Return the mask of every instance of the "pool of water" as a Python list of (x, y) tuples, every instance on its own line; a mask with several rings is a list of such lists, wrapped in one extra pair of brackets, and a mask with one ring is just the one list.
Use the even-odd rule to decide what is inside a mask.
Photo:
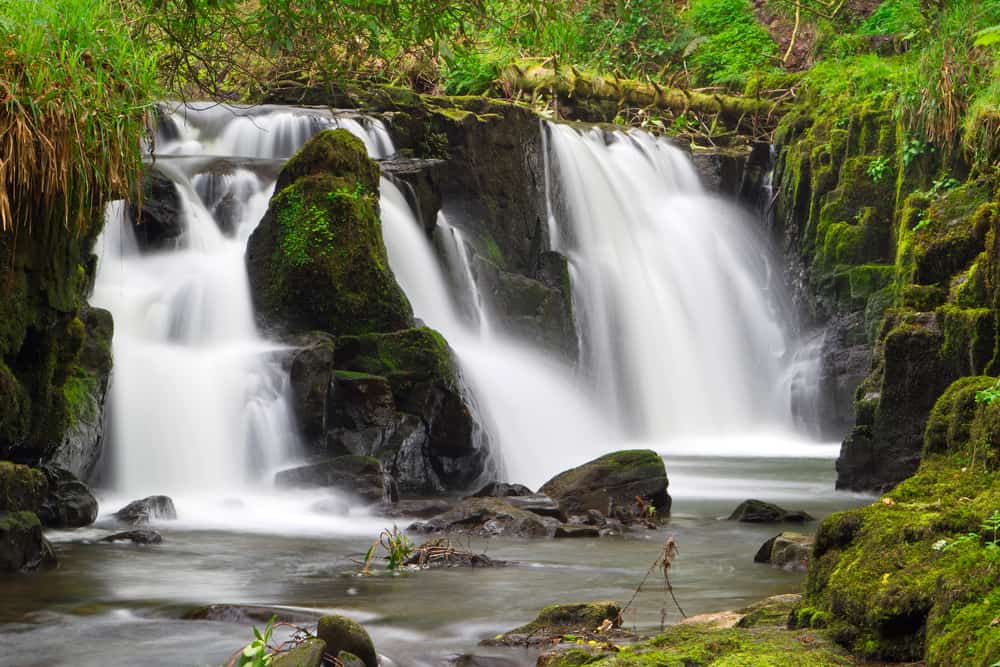
[[(763, 597), (798, 590), (803, 575), (752, 563), (757, 547), (783, 527), (740, 524), (723, 520), (742, 499), (753, 497), (776, 502), (789, 509), (804, 509), (817, 518), (868, 501), (865, 496), (833, 492), (833, 461), (825, 455), (809, 458), (669, 455), (667, 465), (674, 505), (671, 519), (658, 530), (641, 530), (620, 538), (565, 540), (470, 539), (472, 549), (515, 564), (497, 569), (452, 569), (357, 577), (358, 563), (379, 531), (393, 521), (370, 515), (333, 518), (307, 513), (300, 497), (264, 497), (210, 506), (209, 500), (176, 498), (180, 520), (156, 524), (164, 543), (147, 547), (93, 542), (108, 531), (98, 527), (51, 534), (61, 563), (56, 571), (0, 578), (0, 665), (222, 665), (233, 651), (251, 638), (246, 624), (179, 620), (192, 607), (215, 603), (277, 604), (336, 611), (360, 620), (371, 633), (385, 664), (404, 666), (443, 665), (455, 654), (488, 652), (477, 645), (480, 640), (529, 621), (544, 605), (596, 599), (628, 600), (654, 560), (667, 536), (673, 533), (681, 549), (670, 576), (678, 600), (688, 615), (739, 607)], [(663, 595), (662, 583), (651, 577), (625, 621), (642, 631), (659, 626)], [(515, 650), (493, 649), (520, 664), (534, 664), (534, 655)], [(102, 511), (118, 509), (124, 499), (102, 498)], [(668, 624), (681, 617), (672, 603), (666, 606)]]

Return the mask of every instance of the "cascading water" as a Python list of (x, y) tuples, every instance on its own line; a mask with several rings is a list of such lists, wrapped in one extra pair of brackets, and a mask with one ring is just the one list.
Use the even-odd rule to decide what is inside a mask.
[(323, 111), (274, 107), (239, 108), (212, 104), (203, 110), (178, 106), (164, 112), (155, 145), (157, 165), (176, 185), (183, 233), (170, 246), (146, 253), (137, 246), (125, 205), (109, 206), (107, 225), (98, 246), (100, 261), (92, 303), (109, 309), (115, 317), (114, 366), (110, 404), (111, 424), (111, 482), (116, 492), (133, 495), (155, 493), (228, 493), (271, 479), (268, 473), (295, 452), (296, 438), (287, 400), (287, 379), (276, 354), (282, 347), (261, 337), (255, 327), (244, 261), (247, 240), (266, 210), (280, 164), (314, 134), (324, 128), (343, 127), (362, 139), (373, 156), (381, 157), (394, 150), (381, 122), (333, 115)]
[[(812, 363), (798, 354), (796, 368), (788, 370), (797, 351), (778, 314), (779, 297), (770, 290), (766, 245), (740, 210), (704, 192), (692, 164), (682, 151), (643, 132), (607, 134), (597, 129), (582, 134), (570, 126), (548, 123), (546, 127), (552, 173), (546, 182), (558, 181), (560, 221), (551, 222), (553, 246), (570, 260), (575, 314), (580, 333), (583, 373), (593, 381), (601, 397), (630, 438), (658, 443), (684, 441), (696, 451), (719, 445), (719, 436), (744, 435), (763, 429), (788, 429), (793, 424), (791, 387)], [(735, 443), (721, 448), (745, 448), (745, 444)]]

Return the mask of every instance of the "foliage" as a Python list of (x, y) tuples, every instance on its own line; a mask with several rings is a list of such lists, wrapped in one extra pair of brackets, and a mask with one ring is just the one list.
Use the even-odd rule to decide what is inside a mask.
[(262, 632), (254, 625), (252, 629), (254, 639), (241, 651), (237, 665), (241, 667), (266, 667), (272, 663), (272, 656), (269, 646), (276, 622), (276, 615), (272, 615)]
[(777, 47), (766, 31), (757, 22), (747, 0), (693, 0), (691, 8), (691, 23), (703, 38), (701, 42), (688, 47), (693, 50), (692, 62), (698, 68), (696, 81), (717, 85), (733, 84), (739, 87), (744, 82), (749, 71), (764, 66), (777, 52)]
[(981, 404), (989, 405), (1000, 398), (1000, 380), (999, 378), (993, 386), (976, 392), (975, 397), (975, 402)]
[(876, 183), (883, 181), (890, 171), (889, 159), (885, 156), (881, 156), (873, 159), (869, 164), (866, 171), (869, 177)]
[(74, 226), (80, 232), (91, 223), (92, 212), (110, 196), (120, 196), (132, 190), (141, 162), (140, 140), (144, 133), (144, 115), (152, 99), (159, 95), (154, 58), (136, 42), (117, 4), (98, 0), (0, 0), (0, 104), (0, 229), (7, 230), (31, 220)]
[(379, 537), (368, 549), (359, 575), (369, 575), (371, 562), (374, 558), (378, 548), (381, 547), (384, 552), (387, 563), (386, 568), (393, 573), (398, 573), (406, 563), (407, 559), (415, 550), (415, 546), (403, 532), (394, 525), (391, 530), (385, 529), (380, 533)]

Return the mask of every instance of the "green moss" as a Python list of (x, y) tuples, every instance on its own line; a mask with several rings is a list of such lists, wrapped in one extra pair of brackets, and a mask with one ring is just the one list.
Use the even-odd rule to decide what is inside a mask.
[(360, 372), (341, 370), (335, 370), (334, 374), (337, 379), (350, 381), (351, 380), (386, 380), (383, 376)]
[(343, 336), (338, 339), (338, 365), (342, 365), (345, 370), (386, 377), (394, 384), (423, 380), (440, 380), (450, 386), (457, 386), (457, 373), (450, 348), (442, 336), (431, 328), (421, 327), (385, 334), (371, 334), (356, 336)]
[(47, 483), (43, 474), (39, 471), (30, 467), (0, 460), (0, 511), (35, 511), (39, 508), (47, 489)]
[(851, 298), (867, 299), (873, 294), (891, 284), (895, 275), (895, 269), (894, 265), (876, 264), (865, 264), (848, 269)]
[(35, 513), (31, 511), (12, 511), (8, 512), (0, 512), (0, 534), (22, 533), (34, 529), (41, 529), (41, 525), (40, 521)]
[(324, 173), (335, 175), (351, 183), (357, 183), (365, 192), (377, 192), (380, 174), (378, 166), (369, 158), (363, 142), (346, 130), (336, 129), (318, 133), (290, 158), (283, 168), (277, 187), (278, 191), (301, 177)]
[(987, 308), (964, 309), (951, 305), (946, 305), (937, 310), (937, 317), (944, 335), (944, 342), (941, 349), (942, 358), (951, 359), (958, 375), (972, 375), (984, 372), (990, 364), (995, 354), (994, 348), (996, 321), (994, 312)]
[(70, 422), (74, 423), (81, 420), (94, 420), (99, 407), (95, 399), (98, 389), (98, 379), (95, 374), (77, 365), (64, 384), (62, 390), (64, 399)]
[(606, 620), (618, 622), (621, 611), (619, 605), (612, 601), (595, 601), (593, 602), (549, 605), (541, 610), (535, 620), (506, 634), (523, 634), (534, 635), (540, 633), (554, 634), (558, 635), (575, 631), (595, 631)]
[(977, 409), (975, 393), (994, 385), (995, 379), (984, 376), (962, 377), (952, 384), (937, 401), (932, 411), (925, 431), (924, 448), (924, 455), (940, 454), (963, 447), (969, 441), (971, 425)]

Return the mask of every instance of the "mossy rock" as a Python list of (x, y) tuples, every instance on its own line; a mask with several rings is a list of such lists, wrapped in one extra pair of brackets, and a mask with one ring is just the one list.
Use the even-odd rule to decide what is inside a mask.
[(590, 510), (596, 510), (607, 515), (628, 519), (636, 518), (639, 509), (636, 502), (637, 496), (653, 507), (660, 516), (669, 516), (671, 500), (667, 493), (668, 479), (662, 458), (653, 450), (624, 450), (611, 453), (559, 474), (541, 487), (539, 492), (547, 495), (557, 501), (568, 514), (583, 514)]
[(378, 658), (371, 638), (365, 629), (355, 621), (339, 615), (330, 615), (319, 618), (316, 636), (326, 644), (326, 652), (332, 655), (336, 655), (343, 651), (353, 654), (362, 660), (366, 667), (378, 667)]
[(45, 498), (48, 486), (45, 476), (39, 470), (6, 461), (0, 461), (0, 511), (11, 511), (15, 512), (26, 511), (34, 512), (38, 510)]
[(326, 644), (322, 639), (312, 638), (304, 641), (297, 646), (286, 652), (273, 655), (269, 667), (321, 667), (323, 659), (323, 655), (326, 650)]
[(33, 512), (20, 511), (18, 512), (0, 512), (0, 573), (9, 573), (54, 566), (56, 561), (54, 550), (51, 545), (43, 536), (41, 522)]
[(377, 165), (369, 160), (360, 141), (341, 130), (323, 133), (311, 141), (289, 163), (278, 182), (285, 185), (272, 199), (267, 214), (251, 236), (247, 249), (248, 274), (257, 314), (266, 327), (298, 332), (317, 330), (339, 335), (400, 330), (412, 325), (412, 311), (389, 266), (379, 220)]

